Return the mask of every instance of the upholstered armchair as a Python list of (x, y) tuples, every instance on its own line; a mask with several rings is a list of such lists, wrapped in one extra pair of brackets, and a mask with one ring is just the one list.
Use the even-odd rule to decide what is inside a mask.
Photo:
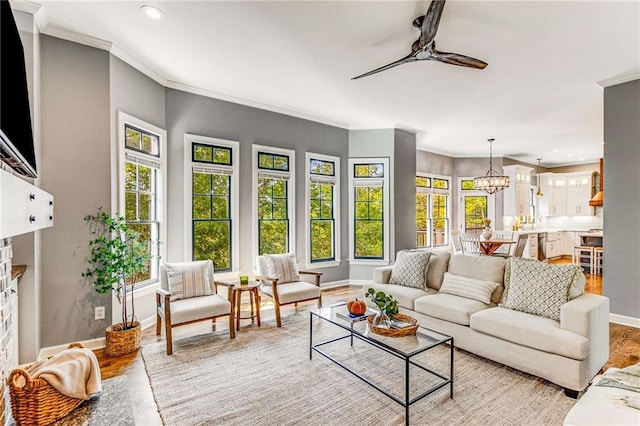
[[(292, 253), (287, 254), (258, 256), (256, 264), (256, 280), (262, 281), (260, 288), (260, 292), (273, 300), (276, 319), (277, 327), (281, 327), (281, 321), (280, 306), (317, 299), (318, 308), (322, 307), (320, 284), (320, 280), (322, 273), (318, 272), (306, 271), (298, 270), (295, 257)], [(311, 275), (314, 279), (314, 284), (309, 283), (301, 280), (299, 275)]]
[(160, 266), (160, 280), (161, 288), (157, 289), (156, 298), (157, 309), (156, 326), (156, 335), (160, 335), (162, 320), (165, 324), (166, 343), (167, 355), (171, 355), (173, 350), (172, 341), (172, 328), (210, 319), (215, 327), (216, 318), (228, 316), (229, 320), (229, 328), (230, 338), (235, 338), (235, 331), (233, 322), (234, 314), (233, 291), (232, 286), (227, 286), (227, 293), (226, 298), (219, 294), (218, 286), (223, 284), (214, 282), (214, 270), (212, 260), (179, 263), (165, 263)]

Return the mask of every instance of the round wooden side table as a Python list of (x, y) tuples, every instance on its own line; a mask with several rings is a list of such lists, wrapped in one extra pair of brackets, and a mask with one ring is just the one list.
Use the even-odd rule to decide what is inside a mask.
[[(258, 281), (249, 281), (248, 284), (241, 284), (238, 282), (234, 282), (233, 293), (234, 291), (234, 300), (236, 304), (236, 330), (239, 330), (241, 319), (251, 319), (251, 323), (257, 322), (259, 328), (261, 324), (260, 317), (260, 297), (258, 287), (262, 284)], [(250, 316), (241, 316), (241, 301), (243, 292), (249, 292), (250, 312)]]

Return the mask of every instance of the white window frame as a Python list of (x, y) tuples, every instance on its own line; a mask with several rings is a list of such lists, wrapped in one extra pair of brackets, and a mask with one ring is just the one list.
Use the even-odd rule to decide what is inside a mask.
[[(429, 204), (427, 208), (428, 214), (427, 218), (431, 218), (431, 228), (426, 230), (430, 235), (430, 239), (433, 232), (433, 219), (431, 216), (433, 209), (433, 195), (444, 195), (448, 197), (447, 202), (447, 217), (448, 228), (445, 237), (448, 244), (435, 246), (431, 240), (431, 246), (421, 246), (416, 248), (433, 249), (440, 249), (449, 245), (450, 245), (450, 232), (452, 229), (452, 217), (453, 203), (452, 190), (453, 180), (451, 176), (439, 175), (420, 172), (416, 172), (416, 177), (430, 178), (431, 182), (431, 187), (429, 188), (420, 187), (416, 186), (416, 193), (420, 192), (428, 195), (428, 202)], [(448, 181), (448, 189), (444, 189), (434, 188), (433, 183), (434, 179), (444, 180)]]
[[(306, 164), (305, 183), (305, 223), (306, 227), (305, 232), (306, 237), (305, 241), (306, 269), (319, 269), (339, 266), (341, 264), (340, 235), (340, 158), (338, 157), (307, 152), (305, 158)], [(310, 198), (311, 194), (310, 185), (312, 182), (312, 177), (310, 167), (311, 160), (317, 160), (330, 162), (334, 162), (334, 177), (322, 177), (333, 184), (333, 207), (334, 231), (333, 236), (334, 256), (334, 260), (317, 262), (311, 262), (311, 231)]]
[(289, 252), (296, 253), (297, 256), (295, 243), (296, 239), (296, 226), (295, 221), (296, 217), (295, 194), (295, 152), (294, 150), (254, 144), (252, 146), (252, 183), (253, 241), (253, 262), (255, 270), (255, 264), (259, 251), (259, 233), (258, 210), (258, 179), (259, 175), (258, 162), (258, 152), (264, 153), (281, 155), (285, 155), (289, 157), (289, 172), (272, 171), (274, 173), (286, 176), (288, 184), (287, 193), (287, 199), (289, 227), (289, 239), (288, 237)]
[[(156, 195), (157, 221), (159, 221), (159, 238), (160, 244), (158, 250), (161, 259), (166, 259), (167, 223), (166, 219), (167, 215), (167, 135), (166, 130), (151, 124), (119, 110), (116, 115), (116, 123), (117, 133), (115, 138), (117, 157), (117, 169), (116, 203), (113, 204), (111, 214), (124, 216), (125, 207), (125, 192), (124, 188), (126, 152), (141, 158), (149, 157), (149, 160), (160, 163), (160, 170), (158, 188)], [(159, 139), (160, 157), (151, 156), (138, 152), (132, 153), (132, 150), (125, 148), (125, 125), (130, 125), (144, 131), (157, 135)], [(155, 272), (155, 277), (141, 284), (137, 285), (133, 292), (133, 297), (138, 298), (155, 292), (159, 285), (159, 264), (162, 260), (158, 260), (155, 271), (152, 271), (152, 277)], [(121, 321), (120, 316), (121, 306), (115, 291), (112, 295), (112, 321), (116, 323)]]
[(193, 143), (231, 148), (231, 156), (232, 162), (231, 166), (217, 165), (211, 165), (212, 168), (226, 169), (231, 175), (231, 186), (230, 215), (232, 223), (231, 232), (231, 254), (232, 270), (215, 274), (221, 279), (236, 278), (240, 272), (240, 237), (239, 224), (240, 220), (239, 209), (239, 159), (240, 153), (239, 142), (191, 134), (184, 134), (184, 171), (185, 193), (184, 203), (185, 225), (184, 231), (185, 239), (184, 255), (187, 262), (193, 258), (193, 232), (192, 228), (193, 210), (193, 201), (192, 192), (193, 188), (192, 173), (194, 166), (203, 167), (207, 166), (192, 161), (192, 150)]
[[(390, 260), (390, 183), (390, 162), (388, 157), (378, 157), (376, 158), (350, 158), (348, 162), (349, 172), (348, 172), (349, 200), (349, 263), (355, 265), (369, 265), (373, 266), (388, 265)], [(354, 204), (354, 182), (360, 180), (364, 181), (368, 179), (380, 181), (382, 179), (383, 191), (383, 259), (356, 259), (355, 255)], [(356, 178), (354, 177), (355, 165), (366, 164), (383, 163), (383, 178)]]
[(487, 196), (487, 210), (486, 215), (492, 222), (493, 227), (496, 223), (495, 218), (495, 194), (488, 194), (487, 192), (479, 190), (462, 190), (462, 182), (475, 179), (472, 177), (458, 177), (457, 188), (458, 195), (457, 199), (458, 203), (457, 209), (458, 213), (458, 224), (457, 228), (460, 232), (464, 232), (465, 219), (464, 196)]

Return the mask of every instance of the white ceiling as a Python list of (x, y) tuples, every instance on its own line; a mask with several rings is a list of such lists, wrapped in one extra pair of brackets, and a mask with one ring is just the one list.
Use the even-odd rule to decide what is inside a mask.
[[(489, 62), (485, 71), (428, 61), (406, 64), (354, 82), (350, 78), (406, 56), (419, 32), (411, 25), (414, 18), (425, 13), (430, 1), (349, 2), (345, 1), (243, 2), (183, 1), (111, 2), (93, 1), (69, 2), (44, 0), (37, 17), (46, 32), (72, 31), (111, 42), (123, 56), (130, 56), (175, 87), (182, 85), (214, 93), (219, 97), (307, 117), (353, 129), (397, 127), (417, 131), (418, 149), (459, 157), (488, 156), (487, 138), (495, 138), (494, 155), (504, 155), (534, 164), (539, 156), (545, 166), (593, 162), (603, 155), (603, 88), (597, 83), (640, 76), (640, 1), (447, 1), (436, 38), (438, 49), (470, 56)], [(142, 4), (154, 4), (164, 11), (162, 19), (153, 22), (139, 11)]]

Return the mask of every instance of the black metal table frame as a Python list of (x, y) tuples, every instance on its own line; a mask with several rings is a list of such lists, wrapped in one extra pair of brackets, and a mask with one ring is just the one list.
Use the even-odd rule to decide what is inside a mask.
[[(358, 333), (354, 333), (352, 322), (351, 327), (342, 325), (311, 311), (310, 313), (309, 336), (309, 352), (310, 360), (312, 359), (313, 351), (317, 352), (382, 393), (405, 408), (405, 425), (409, 426), (409, 410), (411, 405), (442, 388), (448, 384), (450, 388), (449, 393), (450, 398), (453, 398), (453, 376), (454, 354), (454, 337), (447, 336), (434, 330), (426, 329), (446, 337), (445, 338), (432, 344), (419, 349), (407, 354), (400, 353), (392, 347), (381, 342), (370, 339)], [(350, 345), (353, 346), (353, 337), (380, 349), (400, 359), (403, 359), (405, 363), (405, 398), (401, 399), (357, 372), (344, 365), (339, 361), (320, 349), (319, 347), (345, 339), (350, 338)], [(447, 342), (450, 342), (450, 365), (449, 378), (443, 375), (411, 360), (412, 357)], [(420, 394), (411, 399), (409, 398), (410, 370), (411, 365), (436, 376), (443, 380), (442, 382), (437, 384)], [(349, 334), (318, 343), (313, 345), (313, 318), (314, 316), (337, 326), (349, 332)]]

